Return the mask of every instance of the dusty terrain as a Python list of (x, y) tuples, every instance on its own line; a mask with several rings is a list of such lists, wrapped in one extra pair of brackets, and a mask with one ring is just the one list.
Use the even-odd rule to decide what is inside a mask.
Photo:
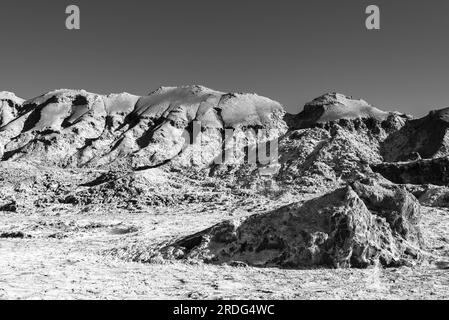
[[(449, 298), (449, 199), (447, 158), (449, 147), (447, 109), (439, 110), (422, 119), (394, 112), (385, 112), (362, 101), (333, 92), (313, 100), (297, 115), (286, 114), (279, 103), (253, 94), (227, 94), (199, 86), (161, 88), (144, 97), (123, 94), (104, 96), (73, 90), (57, 90), (26, 101), (10, 93), (0, 93), (0, 299), (445, 299)], [(275, 141), (278, 148), (268, 156), (269, 162), (249, 161), (251, 148), (258, 150), (262, 144)], [(198, 121), (201, 129), (192, 138), (185, 135), (193, 133)], [(232, 159), (226, 158), (227, 150), (236, 150)], [(227, 138), (225, 131), (233, 129), (233, 139)], [(199, 146), (192, 142), (201, 136)]]
[[(163, 264), (145, 264), (123, 260), (108, 254), (107, 250), (128, 245), (143, 243), (150, 245), (164, 239), (169, 239), (195, 232), (220, 221), (229, 214), (226, 206), (204, 212), (204, 204), (170, 209), (150, 208), (144, 211), (133, 212), (102, 208), (93, 208), (84, 212), (71, 212), (65, 208), (56, 208), (49, 213), (33, 213), (28, 216), (1, 213), (1, 230), (17, 230), (34, 237), (27, 239), (1, 239), (0, 254), (0, 298), (5, 299), (215, 299), (447, 299), (449, 282), (448, 265), (440, 266), (434, 263), (427, 263), (418, 267), (351, 269), (337, 269), (321, 268), (309, 270), (284, 270), (276, 268), (266, 268), (219, 266), (200, 263), (171, 262)], [(449, 212), (437, 209), (426, 209), (421, 225), (428, 240), (429, 251), (435, 255), (436, 261), (449, 260)], [(120, 231), (134, 228), (138, 231), (120, 235)], [(250, 214), (242, 210), (242, 215)]]

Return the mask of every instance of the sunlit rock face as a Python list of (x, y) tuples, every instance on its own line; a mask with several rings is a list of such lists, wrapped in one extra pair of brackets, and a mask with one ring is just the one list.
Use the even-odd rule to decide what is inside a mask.
[[(22, 103), (20, 107), (13, 110), (2, 106), (2, 111), (8, 119), (2, 122), (1, 137), (3, 149), (3, 160), (24, 160), (60, 166), (91, 166), (95, 167), (117, 163), (133, 167), (156, 166), (181, 155), (191, 143), (194, 125), (202, 134), (205, 152), (196, 164), (200, 166), (207, 165), (219, 155), (222, 149), (224, 130), (252, 132), (263, 129), (265, 133), (264, 139), (275, 139), (287, 130), (283, 117), (285, 113), (279, 103), (255, 94), (227, 94), (199, 86), (186, 86), (184, 87), (163, 87), (146, 96), (140, 97), (125, 93), (105, 96), (91, 93), (81, 90), (56, 90)], [(189, 157), (178, 157), (179, 164), (192, 164), (192, 150)]]

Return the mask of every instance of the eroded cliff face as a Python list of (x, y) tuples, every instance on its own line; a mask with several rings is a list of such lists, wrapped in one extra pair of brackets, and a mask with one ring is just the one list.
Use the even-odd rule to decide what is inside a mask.
[(449, 155), (449, 137), (447, 132), (449, 127), (449, 108), (439, 110), (431, 111), (428, 115), (422, 118), (408, 121), (406, 125), (400, 130), (389, 136), (382, 148), (382, 154), (386, 162), (395, 162), (413, 160), (417, 160), (418, 158), (427, 159), (436, 158)]
[[(280, 152), (281, 156), (287, 158), (287, 162), (296, 164), (292, 166), (283, 166), (287, 173), (286, 180), (303, 179), (310, 176), (307, 167), (311, 166), (312, 170), (318, 172), (317, 178), (313, 178), (309, 184), (313, 185), (324, 176), (330, 181), (338, 177), (346, 181), (362, 176), (370, 175), (372, 171), (379, 173), (392, 182), (403, 184), (424, 184), (447, 185), (449, 180), (447, 161), (449, 153), (448, 131), (449, 123), (449, 108), (432, 111), (425, 117), (416, 120), (410, 116), (394, 112), (385, 112), (371, 106), (363, 100), (356, 100), (340, 94), (325, 94), (307, 104), (302, 112), (295, 116), (287, 115), (286, 120), (292, 130), (285, 136), (285, 143), (290, 147)], [(290, 152), (302, 155), (298, 158), (287, 156)], [(292, 167), (294, 171), (290, 174)]]
[(383, 143), (380, 151), (385, 163), (377, 164), (372, 164), (372, 169), (395, 183), (410, 184), (421, 185), (419, 184), (449, 185), (448, 163), (449, 149), (449, 108), (445, 108), (438, 110), (432, 111), (426, 116), (422, 118), (414, 120), (410, 120), (399, 130), (391, 134)]
[[(198, 125), (203, 137), (204, 153), (196, 165), (202, 166), (207, 165), (222, 152), (221, 144), (225, 129), (231, 129), (237, 132), (249, 129), (265, 129), (266, 139), (274, 139), (286, 132), (286, 126), (282, 119), (285, 112), (280, 104), (269, 99), (252, 94), (227, 94), (199, 86), (181, 87), (161, 88), (144, 97), (138, 97), (126, 93), (103, 96), (82, 91), (66, 90), (57, 90), (23, 103), (12, 117), (8, 118), (2, 126), (0, 136), (3, 147), (3, 160), (24, 160), (65, 167), (98, 167), (123, 162), (131, 168), (159, 165), (180, 155), (191, 143), (194, 125)], [(191, 158), (177, 160), (189, 166)]]
[(279, 157), (280, 169), (276, 177), (277, 182), (308, 192), (313, 189), (321, 188), (326, 190), (356, 179), (367, 177), (373, 174), (369, 164), (377, 164), (383, 162), (381, 151), (385, 140), (392, 134), (400, 130), (411, 117), (397, 112), (386, 112), (372, 106), (363, 100), (357, 100), (340, 94), (328, 93), (306, 104), (303, 111), (295, 116), (287, 115), (286, 120), (289, 126), (289, 132), (279, 141)]
[[(76, 90), (56, 90), (26, 102), (5, 93), (2, 105), (2, 123), (0, 134), (2, 160), (19, 160), (61, 167), (98, 167), (113, 166), (130, 169), (148, 168), (168, 164), (175, 167), (206, 169), (218, 175), (224, 170), (257, 171), (287, 183), (298, 178), (297, 185), (306, 186), (310, 177), (318, 174), (323, 183), (353, 177), (369, 168), (368, 164), (376, 164), (383, 161), (383, 151), (390, 137), (405, 125), (410, 117), (398, 113), (381, 111), (364, 101), (333, 93), (324, 95), (307, 104), (302, 112), (297, 115), (287, 115), (279, 103), (255, 94), (227, 94), (199, 86), (161, 88), (141, 98), (127, 93), (104, 96)], [(259, 150), (262, 145), (271, 150), (264, 150), (269, 161), (263, 162), (256, 158), (247, 166), (250, 150), (258, 157), (263, 153)]]

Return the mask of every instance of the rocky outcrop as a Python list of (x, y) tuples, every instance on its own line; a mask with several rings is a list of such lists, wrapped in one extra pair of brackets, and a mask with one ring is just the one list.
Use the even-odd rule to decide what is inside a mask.
[(368, 163), (380, 163), (382, 160), (377, 151), (378, 141), (375, 137), (359, 134), (343, 128), (335, 124), (330, 132), (321, 128), (315, 128), (291, 131), (280, 141), (279, 152), (280, 156), (279, 161), (281, 167), (276, 178), (278, 182), (305, 190), (322, 186), (334, 187), (340, 183), (363, 177), (372, 173)]
[(390, 135), (385, 141), (382, 146), (382, 154), (386, 162), (393, 162), (423, 159), (428, 159), (442, 157), (449, 154), (449, 136), (448, 132), (449, 124), (449, 108), (439, 110), (431, 111), (428, 115), (420, 119), (412, 120), (408, 121), (406, 125), (400, 130)]
[(266, 267), (273, 266), (288, 268), (308, 268), (320, 266), (328, 266), (340, 268), (351, 267), (363, 268), (378, 263), (384, 266), (396, 266), (411, 263), (419, 258), (419, 249), (423, 244), (418, 226), (420, 215), (420, 205), (414, 197), (402, 188), (391, 185), (381, 185), (371, 180), (363, 183), (358, 182), (302, 204), (293, 204), (268, 213), (238, 220), (226, 221), (196, 234), (181, 239), (157, 251), (155, 258), (161, 255), (166, 259), (197, 259), (212, 263), (234, 263), (238, 261), (254, 266)]
[(334, 187), (340, 183), (368, 176), (372, 174), (369, 164), (381, 163), (383, 159), (380, 152), (383, 141), (391, 134), (397, 131), (404, 126), (409, 116), (394, 112), (386, 112), (376, 108), (361, 100), (356, 100), (341, 94), (333, 93), (324, 95), (306, 104), (303, 111), (296, 116), (286, 115), (286, 121), (289, 125), (290, 131), (280, 140), (279, 149), (280, 159), (280, 168), (277, 180), (287, 185), (304, 190), (315, 189), (321, 186)]
[(449, 158), (443, 157), (444, 158), (426, 159), (407, 162), (389, 163), (373, 164), (372, 167), (373, 171), (379, 173), (386, 178), (391, 181), (398, 184), (422, 184), (445, 185), (449, 185)]

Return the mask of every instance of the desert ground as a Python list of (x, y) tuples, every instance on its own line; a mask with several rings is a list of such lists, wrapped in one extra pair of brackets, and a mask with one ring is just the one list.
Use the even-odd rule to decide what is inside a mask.
[(168, 207), (149, 207), (142, 210), (133, 210), (98, 205), (86, 206), (58, 205), (25, 213), (0, 212), (0, 299), (7, 299), (445, 299), (449, 298), (449, 263), (443, 263), (449, 260), (449, 212), (438, 208), (424, 208), (421, 226), (431, 260), (415, 267), (384, 268), (375, 266), (366, 269), (345, 269), (317, 268), (302, 270), (205, 264), (201, 262), (171, 261), (160, 263), (141, 263), (142, 257), (148, 248), (162, 241), (168, 241), (200, 231), (227, 218), (249, 215), (267, 210), (270, 206), (279, 205), (279, 201), (272, 203), (267, 199), (255, 199), (233, 205), (228, 202), (200, 203)]

